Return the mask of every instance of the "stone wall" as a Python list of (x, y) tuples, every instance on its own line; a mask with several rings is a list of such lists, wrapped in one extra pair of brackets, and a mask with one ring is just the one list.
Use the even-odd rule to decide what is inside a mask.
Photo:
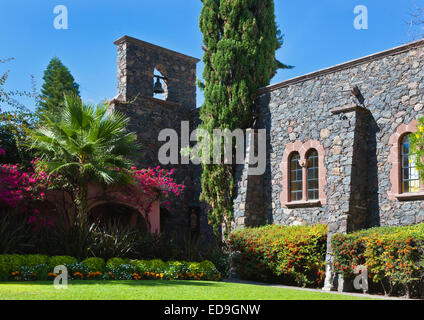
[[(399, 138), (403, 133), (413, 132), (417, 118), (423, 115), (424, 91), (424, 40), (413, 43), (273, 85), (261, 90), (253, 110), (260, 116), (255, 129), (267, 129), (267, 168), (260, 187), (256, 185), (254, 189), (263, 188), (263, 196), (250, 197), (248, 166), (239, 166), (237, 178), (238, 191), (235, 203), (236, 218), (233, 228), (255, 225), (254, 221), (260, 221), (265, 217), (266, 223), (285, 225), (307, 225), (319, 223), (327, 224), (329, 228), (325, 290), (335, 288), (337, 279), (332, 272), (331, 237), (335, 232), (348, 232), (375, 226), (406, 225), (424, 222), (424, 182), (420, 192), (413, 196), (394, 193), (393, 183), (399, 183)], [(296, 203), (283, 203), (281, 195), (287, 193), (288, 183), (281, 179), (289, 174), (283, 172), (285, 155), (296, 146), (300, 147), (311, 141), (318, 141), (325, 151), (323, 161), (326, 171), (324, 190), (327, 201), (300, 201)], [(261, 205), (265, 208), (256, 212), (247, 209)], [(343, 290), (343, 281), (339, 278), (339, 290)]]
[[(164, 129), (174, 129), (180, 137), (181, 121), (191, 121), (196, 104), (196, 66), (199, 60), (131, 37), (125, 36), (116, 41), (118, 52), (118, 94), (112, 101), (112, 108), (123, 113), (131, 119), (127, 130), (137, 133), (138, 141), (141, 146), (141, 153), (134, 159), (138, 167), (143, 168), (160, 166), (167, 169), (175, 168), (175, 182), (184, 184), (186, 188), (183, 200), (176, 198), (171, 199), (171, 212), (161, 209), (163, 233), (169, 234), (174, 233), (181, 235), (188, 233), (189, 223), (189, 206), (195, 201), (197, 192), (194, 185), (194, 167), (190, 165), (173, 165), (165, 166), (160, 164), (158, 158), (159, 149), (165, 143), (158, 141), (159, 133)], [(166, 93), (163, 100), (154, 97), (154, 72), (155, 68), (165, 77)]]
[[(410, 201), (389, 200), (391, 164), (389, 158), (391, 146), (389, 140), (400, 125), (409, 123), (423, 114), (424, 90), (424, 41), (413, 43), (284, 82), (262, 89), (256, 103), (255, 108), (260, 117), (257, 127), (267, 129), (268, 133), (267, 145), (268, 163), (263, 185), (265, 214), (269, 223), (287, 225), (325, 223), (330, 225), (330, 232), (346, 232), (377, 225), (404, 225), (424, 222), (424, 199), (401, 199)], [(327, 205), (282, 207), (280, 200), (283, 184), (280, 166), (286, 146), (297, 141), (303, 143), (309, 140), (318, 140), (325, 148), (325, 166), (327, 170), (327, 182), (325, 189), (328, 200)], [(244, 209), (252, 204), (240, 201), (235, 203), (238, 216), (236, 227), (243, 224), (243, 219), (247, 214)], [(351, 91), (357, 86), (356, 97)], [(242, 188), (238, 190), (243, 194), (247, 188)], [(246, 183), (239, 180), (239, 185)], [(242, 197), (247, 200), (248, 195)]]

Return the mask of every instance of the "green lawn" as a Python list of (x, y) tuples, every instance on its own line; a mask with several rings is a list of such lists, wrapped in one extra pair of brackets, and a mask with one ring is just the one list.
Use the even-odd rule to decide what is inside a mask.
[(0, 300), (119, 300), (361, 300), (361, 297), (332, 294), (321, 292), (313, 292), (290, 289), (241, 284), (218, 282), (188, 281), (73, 281), (68, 284), (68, 290), (56, 290), (51, 282), (40, 282), (0, 283)]

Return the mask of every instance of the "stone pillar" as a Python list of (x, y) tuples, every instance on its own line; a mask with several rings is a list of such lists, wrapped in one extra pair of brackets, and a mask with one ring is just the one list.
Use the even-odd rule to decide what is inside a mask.
[[(331, 238), (333, 234), (351, 232), (366, 227), (367, 209), (367, 131), (369, 111), (364, 107), (356, 105), (348, 105), (344, 107), (335, 109), (331, 111), (340, 128), (337, 138), (334, 139), (330, 152), (330, 161), (335, 164), (332, 174), (329, 179), (330, 190), (333, 194), (329, 203), (331, 209), (328, 224), (327, 256), (326, 257), (326, 276), (324, 290), (334, 290), (336, 286), (340, 292), (346, 290), (346, 285), (340, 275), (334, 274), (332, 253), (331, 246)], [(337, 193), (337, 197), (333, 196)]]

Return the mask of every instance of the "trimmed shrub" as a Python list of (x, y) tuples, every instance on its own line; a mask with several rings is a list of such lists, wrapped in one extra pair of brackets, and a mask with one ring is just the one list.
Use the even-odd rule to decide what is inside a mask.
[(270, 282), (277, 282), (291, 285), (310, 286), (317, 287), (322, 285), (325, 278), (325, 264), (327, 233), (327, 226), (323, 225), (286, 227), (286, 226), (269, 225), (264, 227), (240, 229), (233, 232), (229, 238), (229, 246), (233, 256), (233, 263), (235, 268), (243, 279)]
[(66, 266), (78, 262), (76, 258), (68, 256), (54, 256), (49, 259), (49, 264), (48, 262), (49, 267), (51, 270), (52, 273), (53, 271), (53, 269), (57, 266), (62, 265)]
[(94, 258), (88, 258), (82, 261), (82, 263), (88, 267), (91, 272), (103, 272), (105, 267), (105, 263), (104, 259), (100, 258), (96, 258), (92, 257)]
[(3, 281), (8, 279), (7, 278), (10, 273), (18, 271), (21, 266), (25, 265), (25, 256), (21, 255), (13, 254), (9, 255), (0, 255), (0, 270), (1, 276)]
[(200, 263), (196, 262), (192, 262), (188, 263), (189, 272), (193, 273), (194, 274), (200, 273), (201, 272), (201, 268)]
[(129, 261), (128, 259), (118, 258), (112, 258), (108, 260), (107, 259), (106, 268), (112, 268), (116, 267), (120, 265), (127, 264), (129, 263)]
[(163, 272), (168, 268), (169, 264), (159, 259), (154, 259), (156, 260), (135, 260), (131, 261), (131, 265), (133, 265), (136, 269), (138, 273), (150, 272), (155, 273), (159, 273)]
[(130, 264), (134, 267), (137, 273), (142, 274), (146, 272), (150, 272), (150, 262), (146, 260), (132, 260)]
[(49, 263), (49, 259), (51, 259), (46, 255), (27, 255), (25, 256), (24, 257), (24, 265), (30, 267), (34, 267), (40, 265), (46, 265)]
[(207, 279), (219, 279), (221, 276), (219, 272), (215, 266), (211, 261), (206, 260), (202, 262), (199, 265), (201, 273), (203, 273)]
[(335, 271), (347, 278), (353, 278), (355, 267), (361, 265), (366, 266), (371, 282), (380, 284), (386, 294), (391, 294), (396, 285), (402, 287), (405, 294), (410, 295), (420, 285), (419, 283), (424, 277), (424, 224), (402, 227), (383, 227), (364, 230), (349, 234), (337, 234), (332, 237), (331, 242), (333, 253)]
[(165, 262), (159, 259), (155, 259), (150, 261), (150, 272), (155, 272), (157, 273), (164, 272), (166, 268), (166, 266)]

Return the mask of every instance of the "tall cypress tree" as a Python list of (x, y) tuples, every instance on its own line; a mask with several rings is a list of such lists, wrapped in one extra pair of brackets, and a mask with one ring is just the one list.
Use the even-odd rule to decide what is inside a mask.
[[(203, 4), (200, 19), (200, 29), (203, 34), (204, 52), (203, 61), (205, 65), (203, 75), (204, 81), (203, 85), (205, 100), (200, 112), (202, 123), (201, 128), (205, 130), (212, 136), (213, 129), (227, 129), (248, 128), (252, 123), (252, 107), (257, 90), (261, 87), (268, 85), (271, 79), (279, 68), (290, 68), (276, 60), (275, 54), (282, 44), (282, 38), (275, 22), (274, 5), (274, 0), (202, 0)], [(201, 199), (205, 201), (210, 205), (209, 216), (209, 222), (213, 225), (216, 235), (220, 235), (220, 226), (224, 223), (226, 232), (229, 232), (233, 216), (234, 165), (220, 164), (203, 164)]]
[(79, 86), (75, 81), (72, 75), (66, 66), (55, 56), (50, 62), (45, 71), (43, 79), (44, 83), (41, 90), (41, 98), (38, 111), (42, 114), (48, 114), (53, 117), (55, 117), (59, 114), (64, 101), (64, 93), (74, 93), (79, 95)]

